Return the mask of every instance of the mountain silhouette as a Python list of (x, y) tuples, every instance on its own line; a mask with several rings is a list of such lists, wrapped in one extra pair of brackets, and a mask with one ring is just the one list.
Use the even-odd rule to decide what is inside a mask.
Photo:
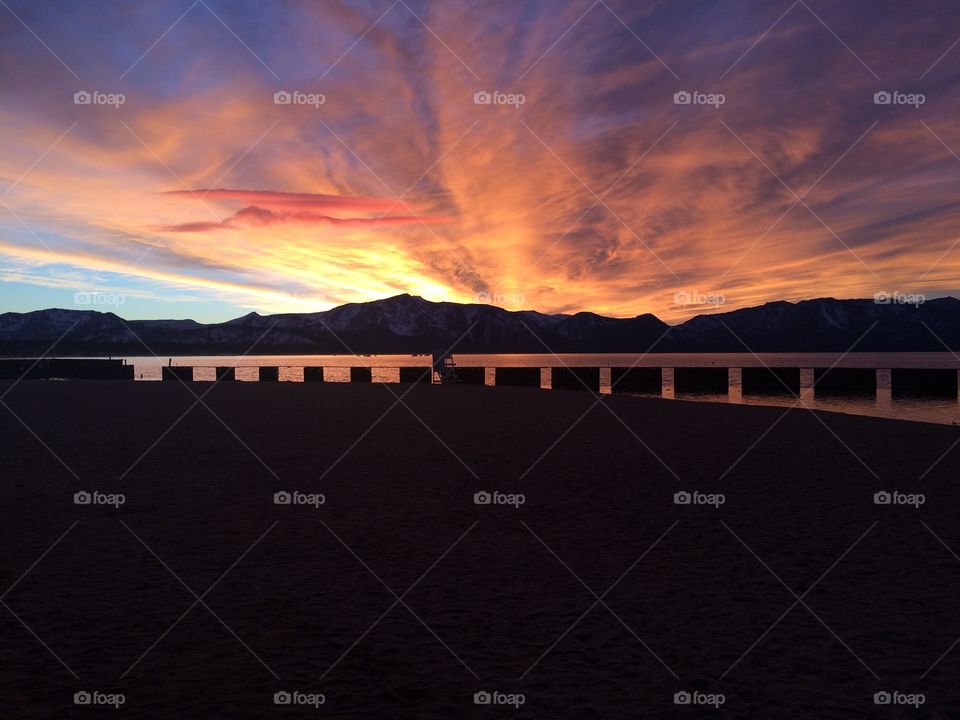
[(253, 313), (222, 323), (203, 324), (190, 320), (125, 320), (111, 312), (57, 309), (0, 314), (0, 354), (10, 357), (48, 353), (59, 355), (102, 354), (114, 355), (275, 353), (284, 354), (422, 353), (453, 346), (455, 352), (495, 353), (628, 352), (844, 352), (848, 350), (900, 352), (960, 350), (960, 300), (948, 296), (916, 305), (826, 298), (796, 302), (776, 301), (756, 307), (697, 316), (672, 327), (649, 313), (630, 318), (612, 318), (588, 312), (572, 314), (546, 314), (533, 311), (509, 311), (492, 305), (428, 301), (409, 294), (376, 301), (346, 304), (323, 312), (264, 315)]

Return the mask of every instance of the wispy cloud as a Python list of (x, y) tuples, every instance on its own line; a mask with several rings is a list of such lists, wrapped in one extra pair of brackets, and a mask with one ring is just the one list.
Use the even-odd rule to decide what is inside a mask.
[(359, 211), (388, 213), (401, 203), (398, 199), (359, 198), (303, 193), (293, 193), (270, 191), (211, 190), (169, 191), (164, 194), (194, 198), (200, 202), (208, 198), (212, 200), (254, 200), (267, 207), (255, 205), (243, 207), (230, 216), (220, 221), (206, 221), (183, 223), (165, 226), (160, 230), (171, 232), (208, 232), (222, 229), (241, 230), (245, 228), (290, 225), (305, 227), (324, 225), (372, 229), (381, 225), (385, 227), (402, 225), (451, 222), (455, 218), (414, 215), (371, 215), (367, 217), (339, 217), (311, 211), (315, 208), (330, 211)]

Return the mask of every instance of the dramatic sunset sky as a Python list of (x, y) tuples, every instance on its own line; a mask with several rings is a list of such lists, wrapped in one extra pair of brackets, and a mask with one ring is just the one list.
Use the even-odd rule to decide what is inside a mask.
[[(726, 310), (778, 299), (873, 296), (877, 291), (960, 295), (960, 123), (960, 8), (954, 0), (796, 0), (538, 0), (272, 0), (0, 0), (0, 310), (79, 308), (76, 292), (122, 296), (122, 306), (93, 307), (136, 318), (186, 317), (220, 321), (249, 312), (309, 311), (408, 292), (433, 300), (474, 301), (552, 312), (593, 311), (624, 317), (650, 311), (671, 322), (715, 308), (682, 298), (722, 294)], [(123, 105), (75, 104), (75, 92), (123, 93)], [(674, 103), (680, 91), (724, 95), (722, 106)], [(521, 105), (475, 104), (475, 92), (523, 94)], [(880, 91), (923, 95), (923, 104), (875, 104)], [(314, 104), (274, 104), (275, 92), (324, 96)]]

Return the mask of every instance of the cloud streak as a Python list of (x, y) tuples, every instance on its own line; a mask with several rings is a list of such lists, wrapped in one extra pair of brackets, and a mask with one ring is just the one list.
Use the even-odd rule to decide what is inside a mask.
[[(403, 200), (383, 198), (358, 198), (306, 193), (209, 189), (189, 191), (166, 191), (165, 195), (197, 199), (256, 201), (265, 207), (254, 205), (241, 208), (232, 215), (220, 221), (201, 221), (162, 226), (160, 230), (168, 232), (209, 232), (225, 229), (240, 230), (253, 227), (266, 227), (290, 225), (302, 227), (325, 225), (372, 229), (380, 225), (387, 226), (452, 222), (455, 218), (412, 215), (386, 215)], [(383, 212), (379, 215), (367, 217), (339, 217), (312, 211), (315, 209), (346, 212), (350, 211)]]
[(204, 189), (164, 191), (163, 195), (174, 197), (189, 198), (201, 200), (207, 199), (212, 201), (223, 200), (227, 201), (235, 200), (262, 206), (296, 210), (355, 211), (372, 212), (389, 212), (400, 202), (395, 198), (365, 197), (354, 197), (313, 193), (301, 193), (265, 190), (247, 190), (208, 188)]

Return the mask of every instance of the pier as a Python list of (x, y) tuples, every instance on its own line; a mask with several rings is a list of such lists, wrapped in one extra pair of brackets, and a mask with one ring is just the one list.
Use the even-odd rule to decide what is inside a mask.
[(49, 380), (53, 379), (74, 380), (86, 379), (107, 380), (134, 380), (134, 366), (126, 364), (124, 359), (78, 359), (34, 358), (32, 359), (0, 359), (0, 380), (37, 379)]
[[(454, 365), (445, 382), (453, 384), (536, 388), (667, 397), (775, 397), (798, 398), (811, 393), (817, 397), (906, 398), (959, 399), (960, 371), (951, 368), (790, 367), (662, 366), (466, 366)], [(22, 359), (0, 359), (0, 380), (114, 380), (159, 379), (165, 382), (267, 382), (444, 384), (444, 378), (431, 364), (387, 367), (357, 365), (321, 366), (264, 365), (164, 365), (159, 368), (159, 377), (145, 378), (123, 359), (26, 358)]]

